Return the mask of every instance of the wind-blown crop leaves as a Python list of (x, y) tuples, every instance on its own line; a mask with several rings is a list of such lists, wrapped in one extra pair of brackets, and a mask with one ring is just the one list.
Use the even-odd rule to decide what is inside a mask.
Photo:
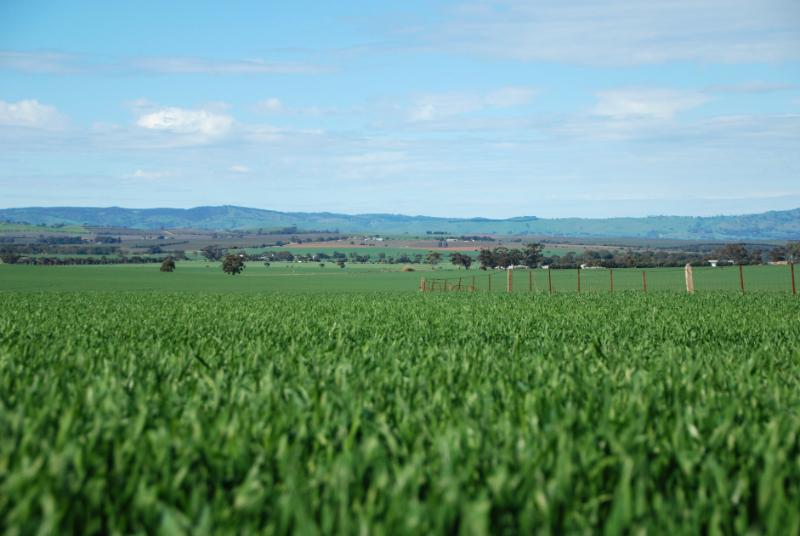
[(800, 302), (785, 295), (678, 294), (556, 295), (417, 294), (222, 295), (133, 293), (5, 293), (0, 301), (0, 530), (6, 534), (79, 531), (88, 533), (169, 532), (305, 533), (558, 532), (747, 532), (797, 534), (800, 520)]

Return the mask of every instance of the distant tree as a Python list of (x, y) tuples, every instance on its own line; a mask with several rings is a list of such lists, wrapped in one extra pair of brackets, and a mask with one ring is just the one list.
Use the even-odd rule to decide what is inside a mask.
[(500, 246), (493, 249), (492, 252), (495, 265), (497, 267), (505, 268), (511, 264), (509, 257), (509, 249), (503, 246)]
[(342, 269), (344, 269), (346, 265), (344, 260), (339, 260), (337, 263), (338, 266)]
[(8, 264), (14, 264), (22, 257), (13, 251), (2, 251), (0, 254), (0, 259), (3, 263)]
[(325, 263), (319, 263), (319, 267), (322, 268), (326, 267), (325, 266)]
[(266, 261), (267, 262), (264, 262), (265, 267), (270, 267), (270, 262)]
[(175, 262), (172, 257), (166, 257), (161, 264), (160, 269), (161, 272), (172, 272), (175, 270), (176, 266)]
[(756, 248), (750, 252), (750, 264), (763, 264), (769, 261), (769, 256), (770, 250), (766, 250), (762, 248)]
[(469, 255), (465, 255), (460, 253), (452, 253), (449, 257), (451, 263), (456, 266), (463, 267), (468, 270), (472, 263), (472, 259)]
[(740, 243), (734, 244), (727, 244), (719, 250), (719, 255), (722, 260), (733, 260), (735, 264), (746, 264), (748, 261), (749, 255), (747, 250), (744, 245)]
[(522, 250), (517, 249), (510, 249), (507, 253), (507, 262), (502, 265), (506, 267), (520, 265), (522, 264), (524, 255)]
[(493, 253), (490, 249), (481, 249), (477, 257), (477, 260), (480, 265), (480, 270), (485, 270), (488, 268), (492, 268), (496, 266), (496, 264)]
[(208, 245), (200, 250), (201, 254), (209, 261), (216, 261), (222, 259), (225, 254), (225, 251), (219, 247), (215, 245)]
[(525, 249), (523, 253), (522, 264), (530, 268), (535, 268), (541, 263), (543, 256), (543, 244), (539, 243), (529, 243), (525, 245)]
[(230, 275), (235, 275), (239, 274), (244, 270), (245, 266), (244, 260), (242, 256), (233, 254), (227, 254), (222, 263), (222, 268), (224, 272)]
[(441, 253), (434, 251), (432, 251), (427, 254), (426, 258), (426, 262), (430, 264), (433, 267), (441, 262), (442, 258)]
[(786, 251), (786, 260), (793, 262), (797, 262), (800, 261), (800, 241), (795, 241), (793, 242), (788, 242), (785, 247)]

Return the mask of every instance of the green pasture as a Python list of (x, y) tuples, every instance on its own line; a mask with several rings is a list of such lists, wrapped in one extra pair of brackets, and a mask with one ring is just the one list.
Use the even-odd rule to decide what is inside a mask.
[(179, 261), (175, 273), (159, 272), (159, 264), (55, 266), (0, 265), (0, 290), (31, 291), (159, 291), (228, 293), (252, 293), (282, 291), (293, 292), (413, 291), (419, 284), (419, 272), (403, 273), (401, 265), (349, 264), (343, 269), (331, 262), (321, 269), (318, 263), (273, 263), (267, 268), (260, 262), (249, 262), (241, 275), (231, 276), (222, 272), (220, 263), (211, 263), (199, 261)]
[[(645, 292), (645, 282), (647, 291), (685, 291), (685, 277), (683, 268), (619, 269), (592, 269), (576, 270), (550, 270), (548, 281), (548, 270), (514, 270), (512, 288), (513, 292), (526, 292), (530, 289), (537, 292), (549, 292), (551, 280), (553, 292), (578, 293), (578, 280), (580, 277), (580, 292), (601, 293), (612, 292), (612, 278), (614, 292), (625, 291)], [(743, 266), (745, 292), (791, 292), (791, 274), (788, 266), (759, 266)], [(740, 291), (738, 266), (714, 267), (703, 267), (693, 268), (694, 285), (697, 292), (718, 291)], [(463, 285), (472, 283), (472, 276), (475, 276), (476, 288), (487, 291), (489, 285), (487, 272), (470, 270), (469, 276), (464, 272), (456, 273), (456, 280), (448, 273), (448, 283), (458, 283), (459, 275)], [(495, 269), (491, 274), (493, 290), (507, 290), (507, 272)], [(800, 283), (800, 270), (796, 269), (796, 284)]]
[[(175, 273), (161, 273), (158, 264), (133, 265), (52, 266), (0, 265), (0, 290), (33, 291), (43, 290), (52, 291), (170, 291), (258, 293), (279, 291), (294, 292), (311, 292), (414, 291), (418, 288), (420, 279), (447, 279), (449, 285), (471, 286), (474, 278), (476, 289), (487, 292), (491, 276), (493, 293), (506, 291), (507, 276), (504, 270), (456, 269), (445, 263), (433, 270), (429, 265), (412, 265), (414, 272), (402, 272), (403, 265), (347, 263), (344, 269), (329, 261), (321, 268), (318, 263), (273, 263), (267, 268), (260, 262), (250, 262), (242, 275), (230, 276), (223, 273), (219, 263), (199, 261), (179, 261)], [(744, 271), (746, 292), (791, 292), (789, 266), (745, 266)], [(695, 287), (698, 292), (715, 291), (739, 292), (738, 267), (694, 268)], [(683, 268), (646, 268), (648, 291), (672, 290), (685, 291)], [(548, 292), (548, 270), (514, 270), (513, 275), (513, 291), (518, 293), (528, 292), (529, 287), (537, 292)], [(610, 270), (581, 270), (581, 292), (610, 292)], [(613, 269), (614, 291), (643, 291), (642, 269)], [(577, 270), (551, 270), (552, 290), (557, 293), (577, 293)]]
[(56, 233), (79, 234), (87, 232), (83, 226), (71, 225), (60, 227), (39, 226), (27, 224), (9, 223), (0, 222), (0, 234), (5, 233)]

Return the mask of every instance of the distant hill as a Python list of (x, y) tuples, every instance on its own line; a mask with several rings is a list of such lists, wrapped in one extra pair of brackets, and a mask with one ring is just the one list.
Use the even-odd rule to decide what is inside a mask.
[(500, 219), (472, 218), (446, 218), (389, 214), (369, 214), (351, 215), (322, 212), (316, 213), (282, 212), (234, 206), (205, 206), (188, 209), (159, 208), (145, 209), (74, 207), (36, 207), (0, 209), (0, 220), (38, 224), (57, 224), (122, 227), (147, 229), (168, 228), (192, 228), (217, 230), (272, 229), (295, 227), (304, 230), (336, 230), (340, 232), (357, 232), (419, 235), (428, 232), (445, 232), (453, 234), (519, 234), (573, 237), (624, 237), (741, 240), (747, 239), (780, 240), (800, 239), (800, 208), (786, 211), (773, 211), (751, 215), (705, 217), (661, 216), (598, 219), (566, 218), (545, 219), (529, 216)]

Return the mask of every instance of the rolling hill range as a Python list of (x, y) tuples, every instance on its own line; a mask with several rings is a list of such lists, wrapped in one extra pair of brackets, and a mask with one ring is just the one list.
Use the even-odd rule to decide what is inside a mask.
[(565, 218), (545, 219), (529, 216), (500, 219), (472, 218), (449, 218), (387, 214), (368, 214), (352, 215), (323, 212), (314, 213), (282, 212), (234, 206), (205, 206), (188, 209), (161, 208), (147, 209), (76, 207), (36, 207), (0, 209), (0, 221), (25, 222), (32, 224), (58, 224), (125, 227), (146, 229), (169, 228), (192, 228), (214, 230), (274, 229), (292, 227), (304, 230), (322, 230), (395, 234), (424, 234), (428, 232), (444, 232), (452, 234), (518, 234), (575, 237), (644, 237), (649, 238), (741, 240), (746, 239), (779, 240), (800, 239), (800, 209), (734, 216), (692, 217), (682, 216), (654, 216), (635, 218), (609, 218), (605, 219)]

